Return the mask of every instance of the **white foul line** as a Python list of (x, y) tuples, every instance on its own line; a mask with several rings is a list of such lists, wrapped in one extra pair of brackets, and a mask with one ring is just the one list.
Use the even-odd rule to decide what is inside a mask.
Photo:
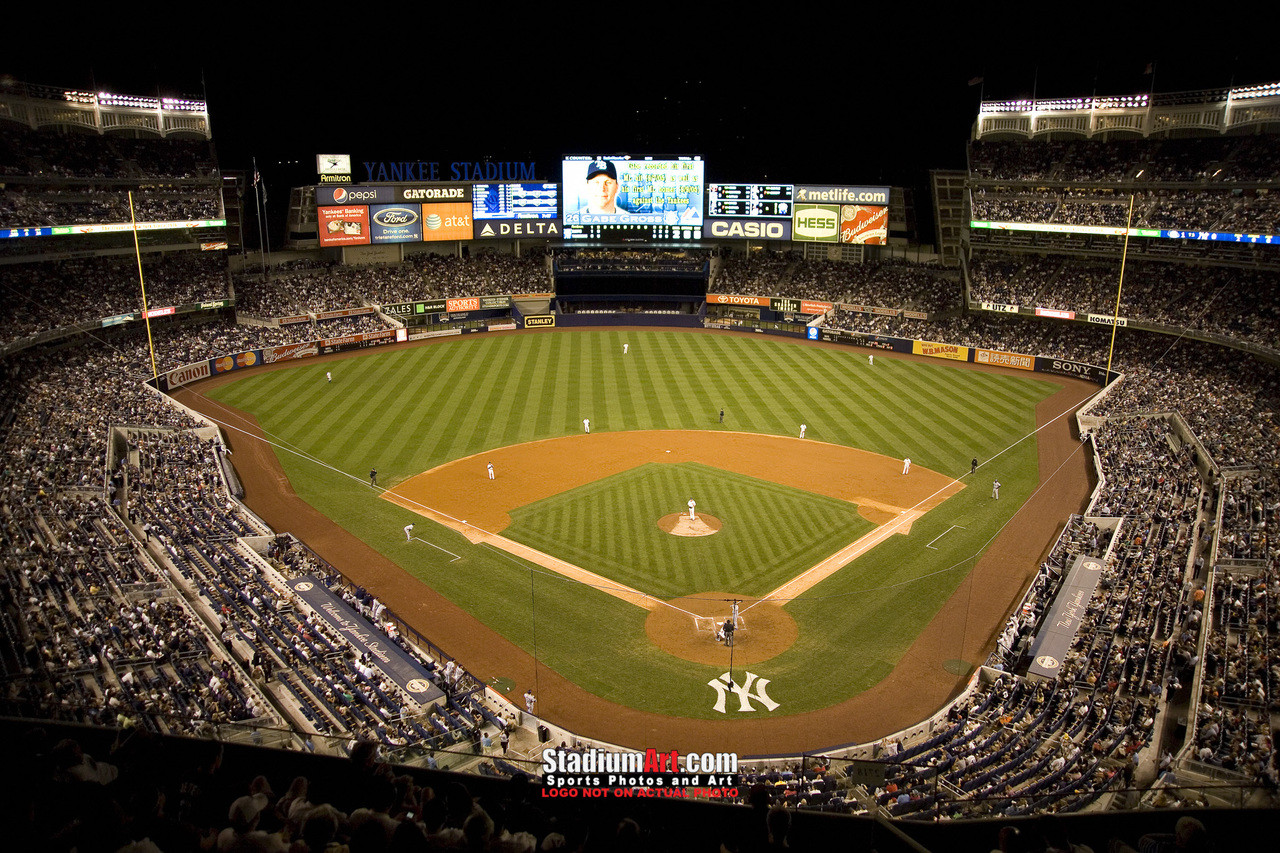
[(964, 526), (953, 525), (925, 546), (926, 548), (930, 548), (937, 551), (939, 549), (933, 548), (933, 543), (939, 540), (953, 529), (967, 529)]
[(413, 540), (422, 542), (428, 545), (454, 557), (454, 559), (448, 562), (454, 562), (462, 558), (461, 557), (433, 543), (418, 537), (413, 537)]

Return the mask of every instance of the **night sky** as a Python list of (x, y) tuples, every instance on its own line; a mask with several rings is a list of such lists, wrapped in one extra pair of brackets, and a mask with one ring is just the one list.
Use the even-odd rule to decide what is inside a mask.
[(344, 18), (331, 30), (315, 14), (304, 22), (267, 24), (246, 17), (175, 39), (151, 41), (152, 49), (121, 51), (113, 38), (79, 49), (50, 49), (26, 43), (0, 54), (0, 74), (24, 82), (136, 94), (193, 95), (207, 99), (220, 167), (249, 170), (254, 156), (280, 207), (290, 186), (314, 183), (317, 153), (350, 153), (357, 168), (361, 161), (534, 161), (538, 178), (557, 181), (561, 154), (702, 155), (708, 180), (798, 182), (913, 186), (922, 227), (929, 232), (928, 170), (965, 167), (965, 143), (981, 98), (1048, 97), (1169, 91), (1280, 81), (1280, 51), (1272, 38), (1210, 37), (1195, 20), (1181, 28), (1187, 39), (1157, 33), (1138, 17), (1125, 23), (1090, 17), (1077, 4), (1063, 20), (1029, 26), (901, 11), (824, 28), (815, 18), (791, 25), (762, 18), (755, 29), (712, 20), (701, 22), (605, 11), (561, 25), (488, 31), (487, 20), (447, 25), (422, 16), (423, 31), (408, 38), (396, 16), (362, 22)]

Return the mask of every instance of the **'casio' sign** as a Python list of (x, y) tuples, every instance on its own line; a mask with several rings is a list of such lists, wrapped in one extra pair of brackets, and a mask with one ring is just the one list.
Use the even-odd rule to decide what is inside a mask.
[(418, 216), (413, 210), (406, 208), (389, 208), (377, 211), (372, 218), (374, 222), (381, 226), (402, 226), (411, 225), (418, 221)]
[(783, 239), (785, 232), (784, 226), (780, 223), (751, 221), (747, 222), (739, 222), (719, 220), (712, 220), (711, 225), (711, 233), (712, 237)]

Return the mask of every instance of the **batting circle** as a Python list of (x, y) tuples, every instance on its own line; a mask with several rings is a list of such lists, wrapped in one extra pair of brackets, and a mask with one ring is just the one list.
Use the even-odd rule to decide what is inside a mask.
[(695, 663), (710, 665), (728, 665), (730, 648), (715, 640), (715, 626), (729, 618), (731, 600), (740, 600), (738, 629), (735, 633), (733, 651), (734, 665), (756, 664), (770, 659), (789, 649), (798, 639), (798, 627), (794, 619), (780, 606), (772, 601), (757, 603), (758, 599), (737, 594), (714, 591), (709, 591), (668, 601), (651, 611), (645, 622), (645, 631), (651, 642), (665, 652)]

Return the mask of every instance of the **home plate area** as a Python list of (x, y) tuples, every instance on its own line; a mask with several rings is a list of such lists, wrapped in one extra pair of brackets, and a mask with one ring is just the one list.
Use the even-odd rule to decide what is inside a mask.
[(705, 634), (715, 642), (730, 645), (743, 640), (747, 630), (747, 619), (740, 613), (735, 621), (734, 631), (727, 635), (723, 628), (730, 618), (728, 612), (722, 617), (694, 616), (695, 626), (700, 635)]

